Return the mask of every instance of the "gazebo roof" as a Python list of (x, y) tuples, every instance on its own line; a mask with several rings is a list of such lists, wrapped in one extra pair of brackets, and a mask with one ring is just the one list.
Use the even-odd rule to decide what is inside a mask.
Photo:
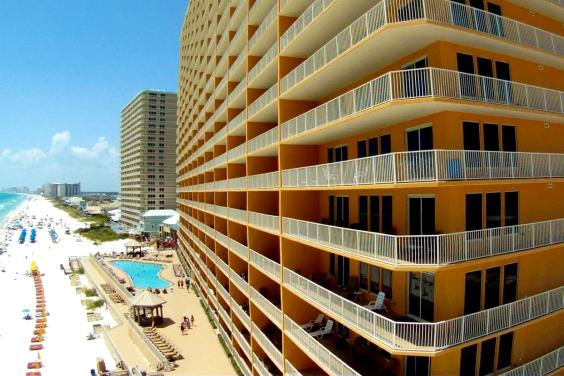
[(125, 246), (127, 248), (139, 248), (143, 246), (140, 242), (136, 240), (132, 240), (132, 241), (126, 243)]
[(132, 303), (133, 306), (154, 307), (163, 305), (166, 301), (161, 297), (148, 291), (149, 290), (143, 290), (135, 299)]

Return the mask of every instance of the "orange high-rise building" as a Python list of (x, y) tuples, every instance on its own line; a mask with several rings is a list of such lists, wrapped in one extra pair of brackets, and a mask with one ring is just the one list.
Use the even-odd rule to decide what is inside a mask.
[(178, 121), (178, 206), (181, 214), (180, 253), (243, 374), (424, 375), (550, 374), (564, 364), (564, 253), (564, 37), (564, 4), (554, 0), (191, 0), (181, 34)]

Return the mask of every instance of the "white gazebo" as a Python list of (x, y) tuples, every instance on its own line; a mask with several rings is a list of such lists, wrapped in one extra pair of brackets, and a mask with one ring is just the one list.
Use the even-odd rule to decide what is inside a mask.
[(151, 320), (151, 325), (154, 326), (156, 322), (163, 322), (163, 311), (162, 307), (166, 302), (163, 298), (147, 290), (143, 290), (132, 302), (134, 320), (141, 325)]

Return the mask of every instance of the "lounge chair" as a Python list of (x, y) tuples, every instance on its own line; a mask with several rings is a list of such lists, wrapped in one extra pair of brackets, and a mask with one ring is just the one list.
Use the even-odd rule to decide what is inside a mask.
[(376, 299), (377, 300), (371, 301), (366, 305), (364, 305), (364, 307), (372, 311), (376, 311), (383, 310), (387, 312), (389, 311), (384, 303), (385, 297), (385, 292), (379, 292)]
[(29, 350), (34, 351), (42, 350), (43, 349), (43, 345), (41, 344), (32, 344), (34, 345), (30, 345)]
[(311, 320), (308, 322), (304, 324), (300, 325), (301, 328), (309, 332), (310, 331), (315, 327), (320, 326), (321, 326), (322, 323), (324, 319), (324, 314), (321, 314), (321, 313), (317, 315), (315, 319)]
[(310, 334), (313, 338), (317, 338), (321, 339), (327, 334), (331, 334), (332, 332), (333, 324), (334, 324), (333, 320), (328, 320), (325, 326), (314, 332), (310, 333)]

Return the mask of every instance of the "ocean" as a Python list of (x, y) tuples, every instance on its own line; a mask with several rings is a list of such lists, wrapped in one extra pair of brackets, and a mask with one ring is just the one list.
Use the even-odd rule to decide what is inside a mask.
[(0, 193), (0, 224), (4, 220), (5, 216), (11, 212), (14, 209), (25, 199), (26, 195), (22, 194), (4, 193)]

